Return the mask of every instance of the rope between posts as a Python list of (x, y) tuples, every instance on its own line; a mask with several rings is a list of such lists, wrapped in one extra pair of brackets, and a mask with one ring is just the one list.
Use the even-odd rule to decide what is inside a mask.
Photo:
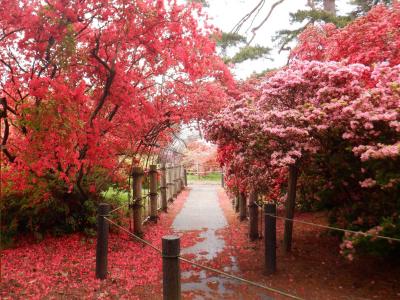
[(161, 249), (160, 249), (153, 245), (149, 242), (145, 240), (134, 234), (127, 229), (122, 226), (121, 226), (114, 222), (110, 219), (106, 217), (103, 218), (105, 219), (112, 224), (118, 228), (125, 232), (129, 235), (133, 237), (144, 244), (148, 246), (154, 250), (160, 253), (162, 253)]
[(400, 242), (400, 238), (395, 238), (379, 235), (375, 235), (370, 233), (358, 231), (344, 229), (330, 226), (326, 225), (318, 224), (310, 222), (293, 219), (285, 218), (287, 217), (278, 216), (268, 213), (263, 213), (266, 215), (276, 218), (280, 219), (299, 223), (312, 226), (333, 230), (352, 233), (357, 235), (368, 236), (375, 238), (385, 239), (386, 240)]
[(182, 257), (177, 257), (181, 260), (185, 262), (203, 269), (219, 274), (228, 278), (234, 279), (250, 285), (264, 289), (293, 299), (304, 300), (304, 299), (297, 296), (293, 295), (287, 293), (267, 286), (254, 282), (245, 279), (216, 269), (199, 264)]
[(142, 199), (143, 199), (147, 198), (151, 196), (151, 193), (146, 193), (148, 194), (142, 195)]
[(110, 214), (123, 208), (130, 205), (128, 204), (130, 203), (126, 203), (110, 211), (109, 214)]
[[(195, 266), (221, 275), (256, 287), (285, 296), (292, 299), (303, 300), (304, 299), (294, 295), (289, 294), (283, 291), (276, 289), (254, 282), (248, 280), (228, 273), (206, 266), (192, 261), (182, 257), (178, 256), (177, 258), (182, 261)], [(103, 216), (105, 220), (106, 220), (129, 235), (133, 237), (137, 240), (148, 246), (162, 255), (162, 250), (153, 245), (149, 242), (141, 238), (122, 226), (119, 225), (107, 217)]]

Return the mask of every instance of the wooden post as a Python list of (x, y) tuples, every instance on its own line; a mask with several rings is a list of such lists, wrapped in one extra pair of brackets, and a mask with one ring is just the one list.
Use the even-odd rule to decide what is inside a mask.
[(176, 199), (179, 192), (178, 187), (177, 171), (177, 167), (178, 166), (174, 165), (172, 170), (173, 176), (173, 184), (174, 186), (173, 191), (174, 189), (173, 198), (175, 198)]
[(187, 175), (187, 171), (185, 167), (184, 170), (184, 183), (186, 188), (188, 185)]
[(177, 194), (179, 194), (180, 193), (182, 189), (181, 178), (181, 167), (182, 166), (178, 165), (176, 167), (176, 173), (177, 189)]
[(161, 206), (163, 211), (167, 212), (167, 206), (168, 208), (167, 201), (167, 183), (166, 172), (166, 168), (165, 163), (162, 163), (161, 168), (161, 184), (160, 188), (161, 196)]
[[(286, 217), (288, 219), (294, 219), (294, 214), (296, 194), (296, 189), (298, 173), (298, 169), (296, 165), (289, 166), (288, 190), (287, 197), (285, 205)], [(291, 221), (285, 220), (284, 235), (283, 247), (285, 252), (291, 251), (292, 240), (293, 222)]]
[(176, 178), (177, 190), (177, 194), (178, 196), (181, 191), (181, 187), (180, 172), (180, 165), (177, 165), (176, 168)]
[(247, 216), (247, 203), (246, 194), (244, 193), (240, 193), (239, 198), (239, 217), (240, 221), (246, 220)]
[(175, 165), (171, 164), (170, 168), (171, 180), (170, 178), (171, 186), (171, 197), (172, 201), (174, 200), (175, 190), (174, 173), (174, 166)]
[(164, 236), (162, 239), (162, 254), (163, 284), (163, 300), (180, 300), (181, 296), (180, 267), (178, 258), (180, 254), (180, 238), (177, 236)]
[(175, 184), (175, 180), (174, 182), (175, 178), (174, 170), (174, 166), (175, 165), (171, 164), (171, 170), (170, 168), (171, 176), (171, 198), (173, 202), (175, 200), (174, 196), (176, 193)]
[(170, 163), (166, 164), (166, 183), (167, 181), (166, 185), (167, 189), (166, 190), (167, 201), (169, 201), (170, 197), (170, 177), (169, 164)]
[(157, 190), (157, 166), (155, 165), (150, 165), (149, 175), (150, 177), (150, 220), (155, 221), (157, 220), (157, 195), (158, 197)]
[(96, 257), (96, 278), (101, 279), (106, 279), (107, 275), (107, 264), (108, 246), (109, 226), (109, 222), (103, 217), (107, 216), (110, 210), (110, 205), (106, 203), (100, 203), (98, 209), (97, 224), (97, 234)]
[(183, 191), (185, 187), (184, 180), (184, 169), (183, 165), (180, 165), (180, 179), (181, 191)]
[(235, 196), (235, 212), (237, 213), (239, 212), (240, 202), (240, 197), (238, 192)]
[(133, 218), (134, 234), (141, 236), (143, 235), (143, 224), (142, 226), (143, 218), (143, 214), (142, 191), (142, 182), (144, 173), (142, 168), (140, 167), (134, 167), (132, 172), (133, 184)]
[(257, 198), (257, 194), (255, 191), (251, 191), (249, 195), (249, 236), (250, 240), (255, 240), (259, 238), (258, 227), (258, 207), (256, 203)]
[(276, 272), (276, 218), (272, 216), (276, 216), (276, 204), (264, 204), (265, 222), (264, 234), (265, 238), (265, 274), (268, 275), (272, 274)]
[(179, 179), (180, 189), (182, 192), (184, 188), (183, 173), (183, 167), (181, 164), (179, 167)]
[(167, 170), (168, 176), (168, 201), (173, 201), (174, 187), (172, 173), (172, 166), (170, 163)]

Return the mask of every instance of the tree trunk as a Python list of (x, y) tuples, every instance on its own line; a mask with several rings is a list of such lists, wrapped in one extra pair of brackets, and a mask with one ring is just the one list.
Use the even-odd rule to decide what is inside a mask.
[(324, 0), (323, 3), (324, 10), (334, 15), (336, 15), (336, 9), (335, 0)]
[[(298, 173), (298, 166), (294, 165), (289, 166), (288, 190), (285, 207), (286, 213), (286, 219), (293, 219), (294, 215), (295, 202), (296, 196), (296, 189)], [(291, 249), (292, 240), (293, 222), (291, 221), (285, 220), (284, 237), (284, 251), (288, 253)]]
[(247, 207), (246, 194), (244, 193), (240, 193), (239, 200), (239, 216), (241, 222), (247, 218)]
[(236, 194), (235, 197), (235, 201), (234, 199), (235, 203), (234, 203), (235, 205), (235, 212), (237, 213), (239, 212), (240, 202), (240, 198), (239, 194)]
[(144, 235), (143, 234), (143, 224), (142, 226), (143, 218), (143, 214), (142, 191), (142, 182), (144, 173), (142, 168), (140, 167), (135, 167), (132, 172), (132, 176), (133, 180), (132, 184), (133, 192), (133, 216), (134, 234), (140, 236)]
[(255, 202), (256, 202), (257, 198), (257, 193), (253, 191), (249, 193), (249, 236), (250, 240), (255, 240), (259, 238), (258, 227), (258, 207)]

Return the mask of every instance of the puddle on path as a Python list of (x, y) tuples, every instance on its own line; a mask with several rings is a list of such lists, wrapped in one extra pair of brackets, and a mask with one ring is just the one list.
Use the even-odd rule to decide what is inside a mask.
[[(192, 185), (188, 198), (181, 211), (176, 217), (172, 225), (174, 230), (181, 234), (185, 234), (185, 231), (189, 231), (205, 229), (199, 236), (200, 240), (195, 245), (182, 249), (181, 254), (195, 254), (195, 260), (204, 262), (214, 260), (220, 252), (222, 252), (225, 246), (225, 241), (221, 236), (217, 235), (216, 231), (228, 225), (227, 221), (219, 205), (217, 193), (218, 185)], [(182, 291), (191, 291), (197, 294), (201, 292), (202, 296), (195, 296), (194, 299), (215, 299), (216, 294), (221, 297), (225, 296), (232, 295), (233, 291), (227, 286), (238, 285), (236, 281), (218, 276), (213, 276), (207, 275), (206, 271), (188, 271), (182, 273)], [(231, 265), (223, 267), (225, 272), (237, 272), (238, 268), (235, 257), (231, 257)]]
[[(222, 237), (216, 232), (228, 225), (227, 221), (218, 201), (218, 185), (210, 185), (198, 184), (190, 186), (191, 188), (188, 198), (181, 211), (176, 217), (172, 225), (174, 230), (180, 234), (196, 230), (203, 229), (199, 236), (199, 242), (192, 246), (182, 249), (181, 254), (194, 254), (196, 260), (206, 264), (217, 257), (219, 253), (223, 251), (226, 243)], [(182, 272), (182, 291), (192, 292), (197, 295), (192, 299), (222, 299), (226, 297), (232, 298), (236, 292), (232, 287), (233, 286), (240, 288), (238, 281), (221, 276), (213, 275), (204, 271), (190, 271)], [(223, 271), (234, 274), (239, 272), (239, 268), (235, 257), (231, 256), (229, 264), (223, 267)], [(261, 294), (257, 293), (259, 298), (268, 300), (272, 299)], [(243, 296), (239, 296), (235, 299), (245, 299)]]
[(216, 230), (207, 229), (207, 230), (200, 233), (199, 237), (201, 241), (190, 247), (182, 249), (181, 254), (196, 254), (196, 258), (199, 260), (211, 260), (217, 257), (218, 253), (222, 252), (225, 246), (225, 242), (223, 239), (216, 235)]

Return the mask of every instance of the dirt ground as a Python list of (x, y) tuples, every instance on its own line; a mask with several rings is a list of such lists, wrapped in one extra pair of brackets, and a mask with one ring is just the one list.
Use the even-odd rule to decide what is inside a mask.
[[(263, 238), (254, 242), (249, 242), (247, 237), (248, 229), (248, 221), (240, 222), (237, 215), (233, 212), (231, 201), (221, 189), (219, 193), (219, 202), (230, 225), (219, 232), (226, 239), (228, 246), (224, 253), (220, 254), (221, 258), (236, 254), (240, 270), (240, 276), (276, 288), (305, 299), (319, 299), (323, 300), (336, 299), (400, 299), (400, 259), (396, 261), (383, 260), (376, 257), (364, 257), (358, 258), (351, 262), (344, 259), (339, 253), (339, 241), (337, 237), (331, 236), (324, 229), (296, 223), (294, 226), (292, 250), (290, 254), (285, 254), (282, 248), (284, 224), (282, 220), (277, 219), (277, 273), (267, 276), (263, 275), (264, 263), (264, 255)], [(301, 220), (322, 224), (326, 223), (326, 216), (322, 213), (300, 213), (295, 216)], [(246, 288), (247, 297), (254, 299), (259, 297), (251, 294), (254, 289)], [(286, 297), (267, 293), (275, 299), (289, 299)], [(239, 290), (243, 289), (242, 285)]]

